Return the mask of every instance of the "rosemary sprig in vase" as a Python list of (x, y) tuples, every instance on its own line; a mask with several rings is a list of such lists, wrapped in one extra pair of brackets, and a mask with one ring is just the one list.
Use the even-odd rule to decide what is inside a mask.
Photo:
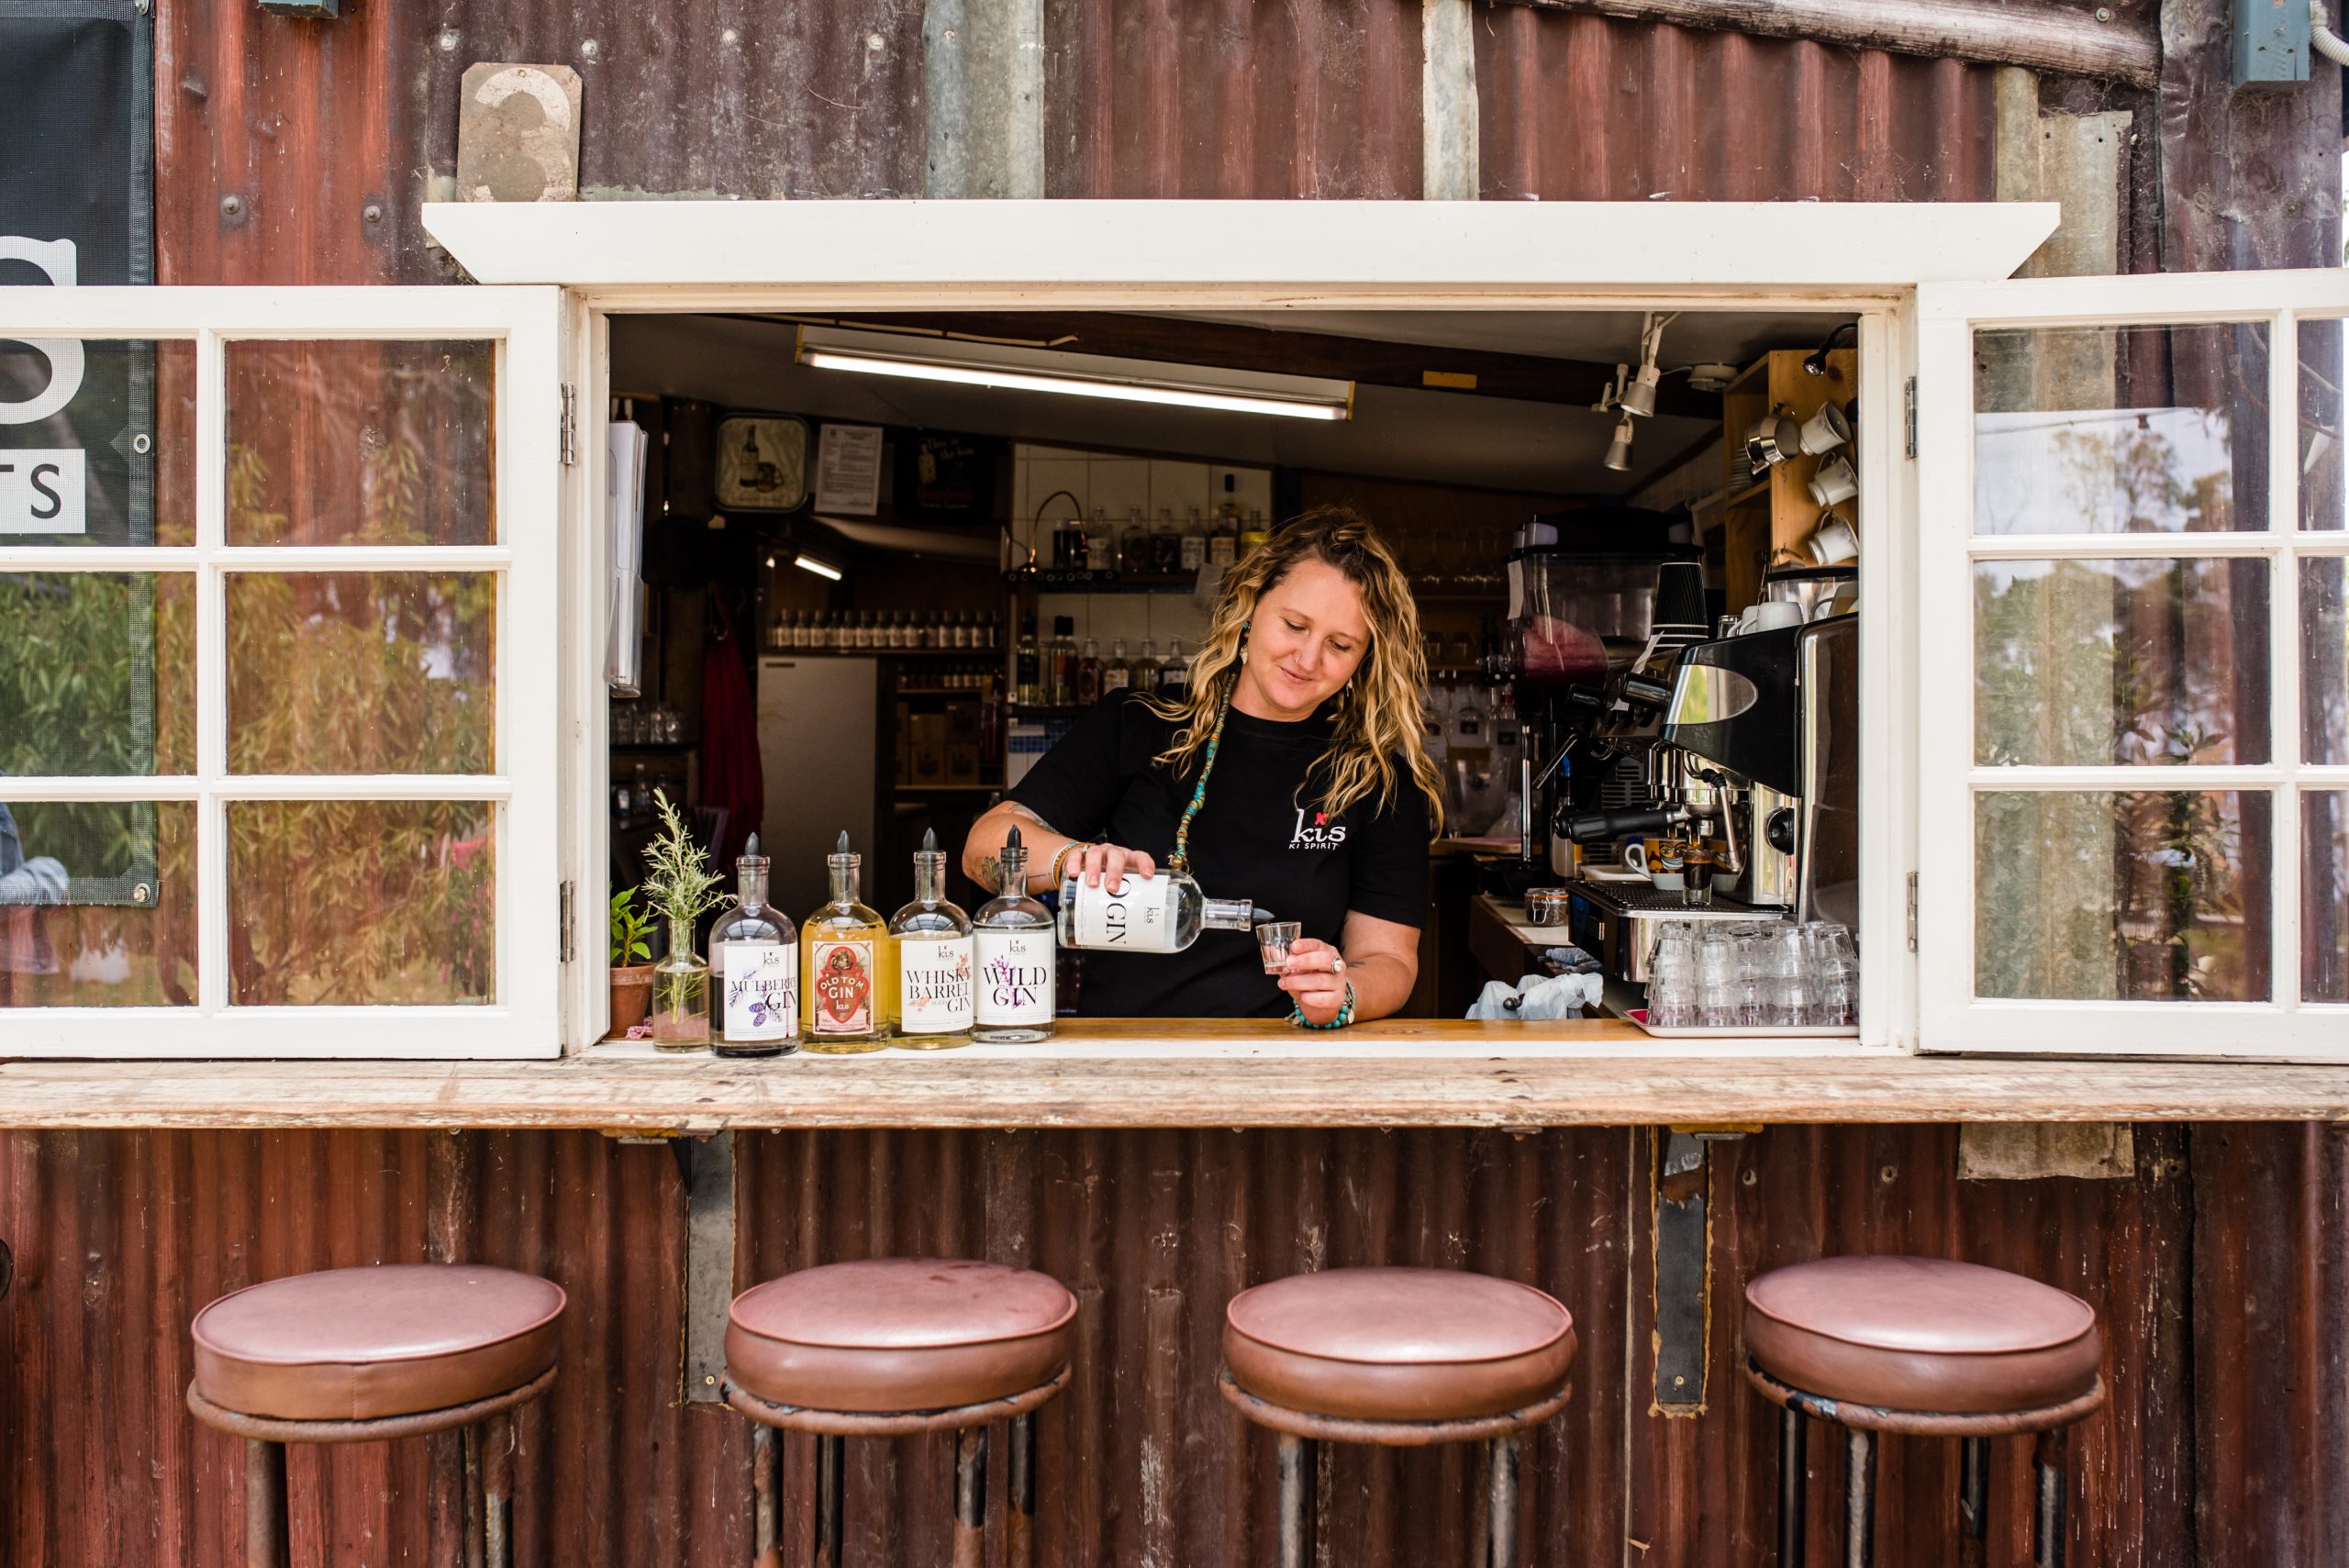
[(641, 889), (648, 902), (668, 923), (667, 952), (655, 970), (651, 1029), (656, 1049), (680, 1051), (707, 1047), (709, 1041), (709, 966), (694, 952), (694, 931), (698, 917), (723, 903), (719, 877), (710, 870), (702, 849), (693, 840), (682, 814), (661, 789), (653, 793), (662, 828), (643, 851), (647, 872)]

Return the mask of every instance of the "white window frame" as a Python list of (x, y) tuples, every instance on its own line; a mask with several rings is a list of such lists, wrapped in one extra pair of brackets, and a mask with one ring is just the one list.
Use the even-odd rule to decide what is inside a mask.
[[(2066, 278), (1922, 286), (1918, 293), (1920, 567), (1925, 585), (1917, 628), (1925, 650), (1920, 711), (1935, 717), (1920, 733), (1920, 811), (1924, 824), (1919, 898), (1922, 1040), (1927, 1050), (2349, 1059), (2349, 1006), (2301, 1003), (2301, 791), (2349, 788), (2349, 767), (2308, 765), (2301, 756), (2299, 561), (2349, 556), (2349, 530), (2316, 531), (2300, 527), (2297, 413), (2298, 321), (2349, 316), (2349, 272), (2312, 271)], [(2272, 798), (2272, 1002), (2243, 1003), (2012, 1000), (1975, 997), (1974, 799), (1982, 792), (2082, 789), (2243, 788)], [(1976, 766), (1972, 578), (1978, 560), (2061, 558), (2251, 558), (2270, 560), (2271, 761), (2254, 766)], [(1977, 328), (2182, 325), (2262, 322), (2269, 328), (2270, 512), (2266, 532), (2070, 535), (1974, 535), (1974, 334)]]
[[(192, 573), (195, 581), (197, 770), (187, 776), (0, 778), (0, 800), (26, 801), (150, 800), (196, 804), (197, 999), (193, 1007), (31, 1007), (0, 1010), (0, 1051), (35, 1057), (525, 1058), (558, 1055), (563, 1036), (558, 774), (566, 753), (557, 646), (563, 463), (561, 424), (571, 321), (560, 289), (513, 287), (67, 287), (0, 290), (0, 338), (184, 340), (195, 343), (197, 397), (194, 545), (0, 549), (0, 572)], [(488, 546), (229, 548), (226, 541), (226, 362), (228, 345), (239, 340), (490, 339), (495, 344), (494, 482), (499, 537)], [(284, 776), (231, 773), (227, 758), (226, 574), (235, 571), (485, 571), (496, 573), (495, 774)], [(495, 805), (495, 1001), (484, 1006), (253, 1006), (230, 1001), (226, 812), (228, 802), (257, 799), (456, 800)]]

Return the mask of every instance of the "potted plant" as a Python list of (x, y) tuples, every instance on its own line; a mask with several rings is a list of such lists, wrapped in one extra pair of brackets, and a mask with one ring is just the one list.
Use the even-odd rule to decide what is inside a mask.
[(629, 1029), (643, 1021), (649, 1009), (654, 969), (650, 941), (655, 926), (651, 916), (640, 910), (636, 902), (637, 887), (616, 891), (610, 901), (610, 968), (609, 973), (610, 1026), (606, 1039), (624, 1039)]
[(661, 789), (653, 793), (662, 828), (643, 851), (648, 870), (642, 886), (650, 905), (667, 922), (667, 950), (654, 972), (651, 1004), (652, 1037), (657, 1050), (689, 1050), (708, 1045), (708, 965), (694, 952), (694, 929), (699, 916), (723, 903), (719, 877), (709, 869), (703, 850), (694, 842), (681, 813)]

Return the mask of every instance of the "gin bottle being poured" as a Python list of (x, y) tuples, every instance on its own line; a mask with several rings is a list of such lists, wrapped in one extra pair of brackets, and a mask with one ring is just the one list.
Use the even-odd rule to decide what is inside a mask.
[(1059, 895), (1058, 937), (1063, 945), (1086, 950), (1166, 954), (1188, 949), (1205, 930), (1247, 931), (1275, 916), (1247, 900), (1208, 899), (1190, 875), (1169, 869), (1144, 879), (1126, 873), (1114, 887), (1085, 884), (1078, 873), (1064, 876)]

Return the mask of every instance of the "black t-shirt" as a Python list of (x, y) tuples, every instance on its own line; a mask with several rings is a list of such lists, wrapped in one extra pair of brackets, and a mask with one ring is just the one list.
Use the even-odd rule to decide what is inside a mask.
[[(1315, 804), (1324, 791), (1319, 762), (1330, 740), (1328, 708), (1309, 720), (1285, 724), (1230, 711), (1213, 773), (1188, 839), (1191, 873), (1208, 898), (1250, 899), (1280, 919), (1299, 921), (1303, 935), (1338, 944), (1349, 911), (1417, 928), (1424, 923), (1429, 832), (1425, 798), (1400, 762), (1394, 798), (1381, 807), (1375, 795), (1339, 814), (1325, 814)], [(1170, 746), (1178, 725), (1159, 716), (1140, 694), (1104, 701), (1083, 718), (1008, 794), (1059, 833), (1143, 851), (1163, 870), (1197, 773), (1179, 779), (1154, 760)], [(1291, 999), (1264, 970), (1252, 933), (1208, 930), (1188, 950), (1169, 955), (1085, 951), (1078, 1007), (1093, 1017), (1276, 1017), (1288, 1015)]]

